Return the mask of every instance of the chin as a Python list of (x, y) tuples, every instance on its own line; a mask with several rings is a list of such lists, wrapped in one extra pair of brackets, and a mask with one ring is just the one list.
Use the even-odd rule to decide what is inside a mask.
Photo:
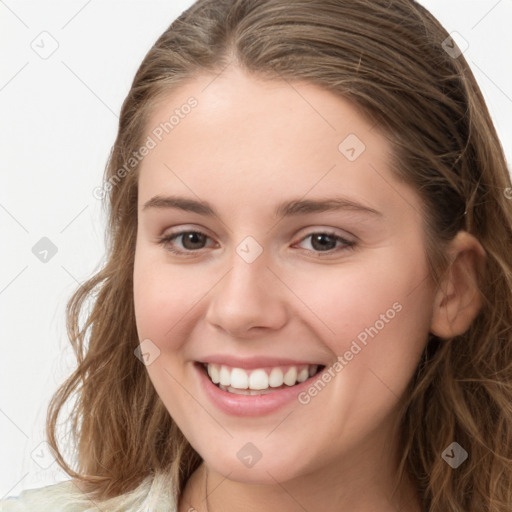
[(263, 454), (251, 467), (248, 462), (242, 462), (235, 454), (235, 457), (228, 457), (225, 452), (224, 455), (212, 454), (206, 455), (203, 459), (211, 470), (223, 475), (230, 480), (242, 483), (247, 483), (265, 485), (273, 485), (294, 479), (308, 472), (307, 465), (303, 463), (300, 467), (297, 463), (300, 457), (293, 457), (285, 458), (277, 450), (267, 457)]

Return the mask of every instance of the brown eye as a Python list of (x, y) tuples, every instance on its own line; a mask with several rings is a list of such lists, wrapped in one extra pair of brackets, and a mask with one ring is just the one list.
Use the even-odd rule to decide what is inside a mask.
[[(197, 252), (205, 247), (210, 237), (201, 232), (193, 231), (183, 231), (165, 236), (159, 239), (159, 244), (163, 245), (168, 251), (178, 254), (183, 254)], [(177, 240), (181, 240), (181, 243), (176, 243)]]
[(311, 235), (311, 246), (316, 250), (322, 251), (327, 250), (331, 250), (335, 248), (337, 243), (337, 238), (327, 234), (321, 233)]
[(207, 236), (201, 233), (197, 232), (185, 232), (176, 236), (178, 237), (182, 237), (182, 243), (183, 247), (187, 250), (192, 250), (199, 249), (203, 248), (206, 242)]
[(302, 239), (300, 243), (304, 243), (307, 239), (311, 241), (309, 243), (310, 247), (304, 247), (308, 252), (312, 252), (321, 256), (321, 253), (326, 253), (326, 255), (335, 254), (345, 250), (351, 249), (356, 243), (340, 236), (335, 233), (323, 232), (316, 232), (308, 235)]

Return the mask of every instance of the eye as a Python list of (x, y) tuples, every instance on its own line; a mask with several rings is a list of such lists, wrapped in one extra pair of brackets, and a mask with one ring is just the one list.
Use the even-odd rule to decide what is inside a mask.
[[(199, 231), (189, 230), (170, 234), (159, 238), (158, 243), (162, 245), (168, 250), (173, 253), (181, 255), (189, 255), (202, 249), (206, 248), (206, 244), (211, 238), (207, 235)], [(311, 233), (303, 238), (299, 243), (303, 243), (310, 238), (310, 248), (305, 248), (307, 252), (313, 253), (317, 256), (326, 256), (338, 253), (342, 251), (352, 249), (356, 243), (331, 232), (320, 232)], [(176, 247), (176, 241), (180, 242), (181, 247)]]
[(355, 242), (346, 239), (332, 232), (315, 232), (309, 234), (301, 240), (301, 243), (309, 239), (310, 239), (310, 245), (313, 249), (305, 249), (311, 252), (318, 252), (331, 254), (346, 250), (352, 249), (355, 245)]
[[(158, 243), (162, 245), (171, 252), (179, 254), (183, 254), (189, 252), (196, 252), (205, 247), (205, 243), (211, 238), (199, 231), (182, 231), (164, 236), (159, 239)], [(177, 248), (172, 245), (175, 240), (181, 240), (181, 248)]]

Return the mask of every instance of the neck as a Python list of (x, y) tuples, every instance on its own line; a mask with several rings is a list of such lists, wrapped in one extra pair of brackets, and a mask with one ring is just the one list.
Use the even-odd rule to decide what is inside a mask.
[(351, 456), (345, 455), (343, 464), (338, 460), (329, 465), (281, 483), (276, 478), (272, 484), (256, 484), (231, 480), (203, 462), (190, 478), (180, 500), (179, 512), (231, 512), (242, 509), (246, 512), (266, 511), (293, 512), (300, 510), (321, 510), (325, 512), (336, 512), (348, 510), (352, 512), (367, 512), (372, 509), (381, 512), (421, 512), (421, 507), (415, 486), (409, 477), (405, 477), (404, 481), (399, 483), (396, 464), (390, 472), (389, 459), (384, 463), (385, 451), (381, 448), (379, 455), (362, 462), (362, 454), (367, 455), (367, 450), (359, 450)]
[[(215, 464), (202, 463), (190, 478), (180, 499), (179, 512), (231, 512), (242, 510), (249, 512), (269, 511), (294, 512), (301, 510), (321, 510), (325, 512), (367, 512), (371, 510), (382, 512), (421, 512), (421, 505), (416, 488), (411, 478), (406, 474), (400, 481), (398, 472), (400, 448), (400, 413), (392, 413), (361, 441), (351, 448), (328, 450), (309, 463), (297, 457), (297, 476), (280, 481), (278, 469), (270, 467), (266, 470), (260, 468), (260, 473), (268, 481), (261, 483), (236, 480), (236, 472), (239, 468), (239, 462), (221, 473)], [(265, 462), (263, 457), (259, 464)]]

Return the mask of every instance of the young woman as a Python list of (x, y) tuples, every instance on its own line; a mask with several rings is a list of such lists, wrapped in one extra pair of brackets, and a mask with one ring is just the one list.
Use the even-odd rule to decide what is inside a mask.
[[(104, 268), (77, 291), (68, 306), (70, 337), (78, 357), (78, 368), (55, 395), (48, 412), (47, 437), (72, 480), (4, 501), (2, 510), (300, 511), (506, 512), (512, 504), (512, 189), (501, 145), (476, 82), (458, 47), (434, 17), (412, 0), (289, 1), (285, 0), (199, 0), (168, 28), (145, 57), (122, 108), (118, 134), (102, 186), (110, 204), (108, 260)], [(57, 419), (69, 398), (77, 398), (71, 422), (76, 444), (77, 467), (65, 462), (57, 442)], [(91, 298), (93, 302), (84, 325), (78, 319)]]

